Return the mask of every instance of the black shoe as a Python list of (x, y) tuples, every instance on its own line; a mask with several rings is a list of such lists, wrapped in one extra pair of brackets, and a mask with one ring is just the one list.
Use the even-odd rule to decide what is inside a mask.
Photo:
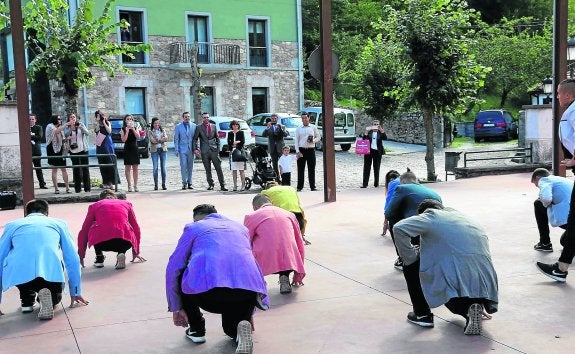
[(377, 188), (378, 186), (378, 184), (374, 184), (374, 187)]
[(99, 268), (100, 268), (104, 267), (104, 263), (105, 257), (104, 255), (96, 255), (96, 259), (94, 263), (94, 267)]
[(545, 244), (538, 242), (538, 243), (534, 245), (534, 250), (545, 252), (553, 252), (552, 244), (551, 243)]
[(187, 189), (185, 184), (184, 186), (183, 184), (182, 189), (182, 190), (186, 190)]
[(409, 312), (407, 316), (407, 320), (412, 323), (423, 327), (427, 327), (431, 328), (434, 327), (433, 313), (430, 313), (426, 315), (421, 316), (417, 316), (414, 312)]
[(187, 188), (191, 190), (193, 189), (192, 185), (190, 184), (188, 184)]
[(201, 331), (193, 331), (189, 328), (187, 328), (185, 334), (186, 332), (186, 336), (195, 343), (203, 343), (206, 341), (205, 336), (205, 330)]
[(297, 192), (301, 192), (302, 190), (302, 188), (297, 188)]
[(215, 188), (213, 187), (215, 186), (211, 185), (206, 189), (208, 190), (212, 190)]
[(154, 188), (154, 190), (158, 190), (158, 185), (155, 185)]
[(366, 185), (362, 185), (362, 186), (359, 187), (361, 188), (367, 188), (367, 186)]
[(315, 188), (311, 188), (311, 191), (317, 191), (318, 189), (314, 187)]
[(400, 271), (403, 271), (403, 263), (402, 259), (398, 257), (395, 262), (394, 264), (394, 268)]
[(539, 262), (537, 262), (536, 266), (542, 273), (551, 278), (559, 282), (566, 282), (566, 277), (568, 274), (567, 270), (564, 272), (559, 269), (558, 264), (558, 263), (551, 264), (547, 264)]
[(44, 184), (40, 186), (40, 189), (48, 189), (48, 187)]
[(166, 186), (164, 183), (162, 186), (162, 190), (167, 190)]
[(228, 189), (224, 186), (222, 186), (221, 189), (221, 191), (228, 191)]

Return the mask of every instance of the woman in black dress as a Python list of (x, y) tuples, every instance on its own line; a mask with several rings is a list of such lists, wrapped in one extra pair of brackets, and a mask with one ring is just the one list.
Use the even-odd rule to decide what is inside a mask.
[(51, 119), (51, 123), (46, 126), (46, 148), (48, 159), (48, 164), (55, 167), (52, 170), (52, 179), (56, 195), (60, 193), (59, 192), (57, 177), (58, 168), (61, 171), (64, 182), (66, 193), (70, 193), (68, 182), (68, 176), (66, 168), (66, 160), (60, 156), (67, 154), (66, 148), (64, 143), (65, 139), (63, 131), (65, 127), (70, 127), (70, 122), (63, 124), (60, 115), (53, 115)]
[(244, 161), (240, 161), (236, 162), (232, 161), (233, 150), (237, 149), (241, 151), (244, 147), (245, 141), (244, 132), (240, 130), (240, 123), (236, 120), (231, 120), (230, 125), (232, 131), (228, 132), (227, 138), (228, 146), (230, 152), (229, 156), (230, 164), (230, 169), (232, 172), (234, 186), (232, 190), (237, 191), (238, 188), (237, 183), (237, 173), (239, 170), (241, 182), (241, 191), (245, 190), (245, 172), (244, 172), (246, 163)]
[[(135, 124), (133, 116), (128, 114), (129, 115), (124, 116), (124, 121), (123, 126), (120, 132), (121, 139), (124, 144), (124, 158), (125, 174), (128, 185), (128, 193), (133, 191), (138, 192), (138, 169), (140, 162), (137, 140), (140, 136), (140, 133)], [(133, 184), (134, 188), (132, 191), (132, 176), (133, 178)]]

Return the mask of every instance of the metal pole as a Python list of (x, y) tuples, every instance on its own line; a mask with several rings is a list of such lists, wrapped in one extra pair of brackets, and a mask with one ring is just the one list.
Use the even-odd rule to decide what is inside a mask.
[(559, 83), (566, 78), (567, 70), (567, 24), (568, 0), (554, 0), (554, 18), (553, 41), (553, 92), (552, 96), (553, 128), (553, 157), (552, 162), (553, 174), (559, 176), (566, 176), (566, 171), (565, 166), (560, 165), (563, 156), (559, 134), (559, 125), (561, 117), (565, 109), (560, 106), (557, 97), (557, 88)]
[(32, 160), (32, 150), (30, 134), (29, 108), (25, 56), (24, 41), (24, 34), (21, 4), (21, 0), (10, 0), (10, 14), (14, 61), (17, 103), (19, 134), (21, 164), (22, 184), (22, 193), (23, 203), (25, 204), (34, 198), (34, 192)]
[(323, 127), (323, 153), (324, 175), (324, 202), (336, 202), (335, 168), (334, 133), (334, 125), (333, 108), (334, 104), (333, 95), (332, 51), (331, 7), (331, 0), (320, 0), (320, 37), (323, 79), (322, 84), (322, 95)]

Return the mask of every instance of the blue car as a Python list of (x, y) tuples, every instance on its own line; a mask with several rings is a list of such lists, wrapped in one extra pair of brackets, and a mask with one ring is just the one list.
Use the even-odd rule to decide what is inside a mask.
[(505, 141), (518, 137), (518, 131), (517, 124), (510, 113), (508, 111), (501, 109), (495, 110), (482, 110), (477, 113), (474, 124), (474, 136), (475, 142), (479, 142), (482, 138), (483, 140), (499, 138)]

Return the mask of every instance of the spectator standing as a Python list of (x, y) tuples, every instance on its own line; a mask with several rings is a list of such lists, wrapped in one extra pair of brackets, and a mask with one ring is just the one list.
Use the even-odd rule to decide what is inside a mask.
[(58, 168), (61, 172), (62, 176), (65, 185), (66, 193), (70, 193), (68, 181), (68, 176), (66, 168), (66, 160), (62, 156), (68, 153), (66, 151), (64, 132), (63, 133), (65, 127), (70, 125), (69, 122), (62, 125), (62, 118), (58, 115), (53, 115), (52, 118), (51, 123), (46, 126), (46, 148), (48, 159), (48, 164), (54, 167), (52, 170), (52, 179), (54, 186), (55, 194), (59, 194), (59, 191), (57, 177)]
[(62, 300), (62, 294), (67, 275), (71, 300), (71, 307), (75, 304), (89, 304), (82, 296), (80, 262), (68, 226), (64, 220), (49, 217), (49, 207), (47, 201), (40, 199), (35, 199), (28, 202), (25, 207), (25, 217), (7, 223), (0, 239), (0, 262), (3, 266), (0, 270), (0, 301), (3, 292), (15, 285), (19, 290), (21, 302), (21, 313), (30, 313), (34, 311), (34, 305), (37, 299), (40, 305), (38, 316), (39, 320), (48, 320), (53, 318), (54, 308)]
[(227, 136), (227, 143), (230, 150), (229, 158), (230, 164), (230, 169), (232, 172), (233, 182), (234, 186), (232, 190), (237, 191), (237, 175), (239, 170), (241, 182), (241, 191), (245, 190), (245, 171), (246, 161), (232, 161), (232, 158), (234, 150), (239, 150), (243, 153), (245, 143), (245, 139), (244, 132), (240, 130), (240, 125), (237, 120), (233, 120), (230, 122), (230, 126), (232, 129)]
[(277, 177), (279, 176), (278, 161), (279, 157), (282, 153), (282, 149), (284, 145), (284, 137), (289, 136), (289, 134), (286, 129), (282, 125), (278, 123), (278, 115), (274, 113), (271, 116), (269, 122), (266, 122), (266, 128), (262, 133), (262, 137), (268, 137), (268, 151), (272, 159), (272, 165)]
[(191, 116), (189, 112), (184, 112), (182, 115), (182, 122), (176, 125), (174, 132), (174, 144), (175, 154), (179, 159), (182, 182), (182, 190), (189, 189), (193, 189), (192, 180), (194, 161), (194, 152), (195, 132), (197, 128), (196, 124), (190, 121)]
[[(132, 115), (128, 114), (124, 116), (123, 122), (123, 126), (120, 131), (120, 135), (121, 139), (124, 144), (124, 155), (123, 157), (124, 161), (125, 175), (128, 186), (128, 192), (138, 192), (138, 179), (140, 159), (139, 152), (137, 144), (137, 140), (140, 136), (139, 127), (136, 126)], [(132, 180), (134, 188), (132, 190)]]
[(278, 166), (281, 178), (281, 185), (286, 186), (291, 186), (291, 176), (293, 161), (298, 159), (296, 155), (290, 155), (290, 146), (284, 146), (281, 152), (283, 152), (278, 161)]
[[(160, 163), (161, 174), (162, 182), (162, 190), (166, 190), (166, 178), (167, 172), (166, 168), (167, 150), (167, 135), (165, 131), (161, 126), (158, 118), (154, 117), (151, 123), (151, 127), (148, 133), (148, 136), (151, 144), (150, 149), (152, 159), (153, 167), (154, 190), (158, 190), (158, 160)], [(190, 148), (190, 153), (192, 156), (192, 164), (193, 162), (193, 155)]]
[(253, 345), (251, 319), (256, 306), (261, 309), (268, 309), (267, 290), (263, 275), (252, 253), (247, 230), (244, 226), (217, 213), (213, 205), (197, 205), (193, 210), (193, 218), (194, 222), (186, 225), (176, 248), (170, 257), (166, 270), (166, 293), (169, 311), (173, 313), (173, 323), (177, 326), (187, 327), (186, 335), (193, 343), (202, 343), (206, 341), (205, 336), (206, 332), (205, 321), (200, 309), (213, 313), (222, 314), (222, 326), (225, 334), (235, 339), (238, 345), (235, 353), (252, 353)]
[[(35, 114), (30, 114), (29, 116), (31, 136), (32, 152), (32, 157), (37, 157), (42, 156), (41, 146), (43, 135), (43, 130), (41, 126), (36, 124), (37, 122), (37, 118)], [(48, 189), (45, 182), (43, 174), (43, 170), (39, 168), (35, 170), (36, 176), (38, 180), (40, 189)], [(41, 167), (41, 160), (32, 159), (33, 167)]]
[[(95, 113), (96, 122), (94, 130), (96, 134), (96, 154), (107, 154), (111, 155), (115, 154), (114, 147), (111, 137), (112, 127), (111, 129), (111, 124), (108, 119), (102, 111), (98, 110)], [(112, 166), (100, 166), (100, 171), (104, 189), (112, 189), (117, 182), (119, 182), (119, 176), (117, 170)], [(117, 160), (112, 156), (98, 156), (98, 164), (113, 164)]]
[(214, 168), (216, 171), (219, 183), (222, 191), (226, 191), (229, 190), (225, 187), (225, 183), (221, 166), (221, 160), (219, 156), (219, 139), (217, 129), (215, 124), (210, 123), (210, 115), (205, 111), (202, 115), (202, 124), (197, 128), (193, 138), (194, 144), (196, 144), (199, 138), (199, 149), (196, 145), (195, 154), (200, 155), (206, 172), (207, 181), (209, 186), (208, 190), (214, 190), (214, 182), (212, 175), (211, 165), (213, 164)]
[(316, 164), (315, 147), (315, 143), (321, 140), (319, 132), (316, 126), (310, 123), (309, 115), (306, 113), (302, 113), (301, 117), (304, 124), (296, 129), (295, 144), (295, 149), (297, 154), (298, 160), (297, 159), (298, 174), (297, 191), (302, 191), (304, 183), (305, 167), (307, 163), (308, 175), (310, 189), (313, 191), (317, 190), (315, 183), (315, 168)]
[(371, 167), (373, 164), (374, 182), (374, 187), (378, 187), (379, 183), (379, 175), (382, 156), (386, 153), (383, 144), (383, 140), (387, 140), (387, 136), (384, 131), (378, 120), (374, 120), (371, 127), (366, 127), (366, 131), (362, 134), (362, 138), (370, 141), (370, 153), (364, 155), (363, 174), (363, 182), (361, 188), (365, 188), (368, 186)]
[(79, 121), (75, 113), (71, 113), (67, 115), (70, 125), (65, 128), (64, 133), (66, 137), (70, 151), (72, 166), (83, 165), (85, 167), (73, 167), (73, 176), (75, 192), (80, 193), (83, 185), (85, 193), (91, 191), (91, 185), (89, 169), (88, 165), (89, 161), (88, 157), (82, 156), (88, 154), (88, 139), (89, 131), (84, 124)]

